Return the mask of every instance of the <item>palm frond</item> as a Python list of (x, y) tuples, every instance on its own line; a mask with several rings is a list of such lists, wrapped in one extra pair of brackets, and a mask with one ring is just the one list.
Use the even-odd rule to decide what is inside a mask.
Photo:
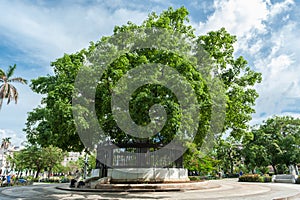
[(9, 84), (8, 83), (4, 83), (3, 97), (6, 98), (9, 90)]
[(5, 77), (5, 73), (1, 68), (0, 70), (0, 80), (4, 75)]
[[(16, 88), (12, 85), (10, 85), (10, 93), (9, 91), (10, 96), (8, 98), (9, 102), (11, 99), (15, 101), (16, 105), (17, 104), (18, 98), (18, 93)], [(9, 103), (10, 102), (6, 103), (9, 104)]]
[(4, 98), (4, 86), (6, 85), (2, 84), (0, 87), (0, 98)]
[(2, 108), (3, 100), (3, 98), (0, 98), (0, 110)]
[(27, 80), (20, 77), (15, 77), (17, 78), (13, 78), (8, 81), (11, 82), (18, 82), (23, 84), (27, 84)]
[(13, 75), (16, 68), (16, 64), (12, 65), (14, 66), (9, 66), (9, 68), (6, 74), (8, 80), (12, 75)]
[(15, 101), (16, 105), (17, 104), (18, 98), (18, 93), (16, 88), (11, 84), (9, 83), (14, 82), (16, 82), (24, 84), (27, 84), (27, 80), (20, 77), (12, 78), (13, 75), (16, 68), (16, 64), (12, 65), (14, 66), (9, 66), (9, 67), (6, 73), (1, 69), (0, 70), (0, 82), (4, 83), (1, 85), (0, 86), (0, 111), (3, 104), (3, 100), (6, 99), (7, 99), (7, 103), (8, 105), (11, 101)]
[(7, 100), (7, 104), (9, 104), (11, 100), (12, 95), (11, 94), (11, 88), (10, 90), (9, 88), (8, 93), (6, 96)]

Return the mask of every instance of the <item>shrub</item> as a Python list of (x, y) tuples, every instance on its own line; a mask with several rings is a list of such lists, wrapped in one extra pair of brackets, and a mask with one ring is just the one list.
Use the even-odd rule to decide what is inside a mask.
[(53, 183), (59, 183), (60, 181), (60, 177), (50, 177), (48, 180), (48, 182)]
[(228, 174), (227, 178), (238, 178), (239, 176), (239, 174), (238, 173), (234, 173), (232, 174)]
[(265, 175), (263, 176), (264, 180), (263, 182), (272, 182), (272, 177), (268, 175)]
[(200, 181), (201, 179), (201, 177), (199, 176), (189, 176), (190, 181)]
[(239, 178), (239, 182), (261, 182), (261, 178), (259, 177), (262, 177), (258, 174), (245, 174), (240, 177)]
[(268, 175), (261, 176), (258, 174), (244, 174), (246, 175), (241, 175), (243, 176), (239, 177), (239, 182), (270, 182), (272, 181), (272, 177), (271, 177)]
[(61, 183), (69, 183), (70, 181), (71, 180), (66, 177), (61, 177), (60, 180)]

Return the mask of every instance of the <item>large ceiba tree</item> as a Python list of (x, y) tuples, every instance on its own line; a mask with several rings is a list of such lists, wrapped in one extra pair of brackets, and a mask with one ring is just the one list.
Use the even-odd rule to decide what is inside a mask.
[[(183, 34), (191, 40), (195, 45), (204, 49), (212, 62), (211, 66), (224, 84), (226, 100), (226, 110), (225, 121), (220, 132), (230, 131), (232, 136), (239, 139), (247, 135), (248, 123), (251, 119), (251, 115), (254, 111), (253, 106), (258, 95), (253, 86), (261, 80), (261, 74), (251, 70), (246, 60), (242, 57), (235, 58), (233, 45), (236, 41), (236, 37), (231, 35), (223, 28), (217, 31), (213, 31), (201, 36), (196, 36), (193, 27), (187, 25), (188, 19), (188, 11), (183, 7), (176, 10), (170, 8), (159, 15), (153, 13), (140, 25), (129, 23), (120, 27), (115, 27), (113, 35), (109, 37), (104, 37), (96, 43), (91, 43), (90, 47), (73, 54), (66, 54), (52, 63), (54, 74), (32, 80), (31, 88), (36, 92), (45, 95), (42, 101), (43, 106), (38, 107), (29, 113), (25, 130), (29, 142), (46, 146), (53, 144), (65, 150), (81, 151), (84, 147), (77, 133), (72, 112), (72, 96), (75, 92), (74, 82), (79, 70), (83, 65), (86, 57), (90, 57), (97, 48), (118, 34), (134, 32), (142, 28), (158, 28)], [(122, 55), (112, 63), (104, 73), (102, 78), (97, 87), (95, 108), (100, 125), (107, 135), (115, 142), (128, 142), (135, 139), (127, 135), (118, 127), (111, 113), (111, 97), (112, 89), (121, 77), (131, 69), (143, 64), (154, 63), (164, 64), (172, 67), (187, 78), (197, 93), (197, 98), (200, 103), (199, 126), (194, 142), (200, 146), (206, 134), (209, 130), (212, 103), (210, 94), (204, 78), (196, 69), (196, 64), (183, 57), (168, 51), (150, 48), (138, 49)], [(130, 113), (133, 120), (139, 125), (149, 124), (149, 109), (153, 104), (160, 103), (165, 107), (168, 118), (162, 131), (147, 140), (148, 142), (165, 144), (172, 140), (180, 124), (181, 116), (176, 98), (172, 92), (156, 84), (138, 88), (133, 94), (130, 104)], [(90, 80), (85, 80), (87, 84)]]
[(12, 83), (14, 82), (18, 83), (27, 84), (27, 80), (23, 79), (25, 78), (17, 77), (13, 77), (14, 73), (16, 69), (16, 65), (12, 66), (9, 66), (9, 67), (6, 73), (4, 70), (0, 69), (0, 109), (1, 109), (3, 102), (4, 99), (7, 99), (7, 103), (8, 105), (11, 101), (15, 101), (15, 103), (17, 103), (19, 95), (18, 96), (18, 92), (16, 88)]

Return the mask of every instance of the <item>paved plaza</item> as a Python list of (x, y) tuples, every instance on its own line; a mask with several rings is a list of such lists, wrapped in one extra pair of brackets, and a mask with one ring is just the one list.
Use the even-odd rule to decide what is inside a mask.
[(129, 199), (132, 200), (148, 200), (160, 199), (164, 200), (173, 199), (198, 199), (208, 199), (215, 200), (219, 199), (226, 200), (232, 199), (234, 200), (243, 199), (256, 200), (260, 199), (265, 200), (270, 200), (274, 199), (279, 200), (287, 199), (292, 200), (300, 199), (300, 185), (295, 184), (273, 183), (241, 183), (237, 182), (237, 179), (227, 179), (223, 180), (216, 180), (208, 181), (206, 189), (196, 190), (180, 191), (158, 192), (146, 192), (142, 191), (138, 192), (105, 192), (93, 191), (95, 192), (69, 191), (56, 189), (57, 186), (67, 188), (68, 184), (37, 184), (30, 186), (12, 187), (0, 188), (0, 200), (13, 200), (11, 199), (23, 200), (47, 199), (52, 200), (71, 200), (75, 199), (98, 200), (109, 199), (118, 200), (116, 199), (125, 200)]

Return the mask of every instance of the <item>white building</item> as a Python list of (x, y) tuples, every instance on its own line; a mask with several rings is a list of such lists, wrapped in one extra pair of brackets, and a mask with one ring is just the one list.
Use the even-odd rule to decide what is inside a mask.
[(68, 164), (66, 163), (72, 162), (70, 161), (75, 162), (81, 157), (82, 157), (83, 153), (81, 152), (68, 152), (68, 156), (65, 156), (64, 160), (62, 161), (62, 165), (65, 166)]
[(11, 169), (10, 163), (9, 163), (7, 158), (10, 156), (12, 157), (14, 152), (20, 151), (22, 149), (18, 146), (9, 146), (9, 148), (8, 149), (0, 148), (0, 174), (3, 175), (9, 173), (10, 173)]

